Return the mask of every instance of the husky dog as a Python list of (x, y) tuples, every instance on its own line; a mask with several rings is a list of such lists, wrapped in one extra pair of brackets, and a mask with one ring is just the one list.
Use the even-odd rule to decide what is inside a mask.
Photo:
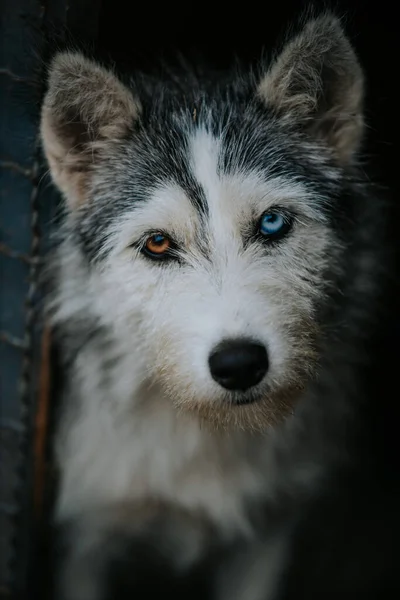
[[(255, 540), (261, 523), (272, 539), (253, 562), (248, 554), (249, 573), (261, 568), (262, 598), (276, 598), (292, 520), (304, 499), (321, 485), (327, 469), (344, 455), (343, 430), (352, 413), (352, 398), (363, 391), (360, 365), (366, 365), (365, 341), (374, 325), (374, 308), (378, 290), (376, 230), (380, 222), (381, 204), (371, 195), (358, 159), (363, 132), (363, 74), (338, 18), (326, 13), (304, 22), (300, 31), (287, 39), (280, 53), (256, 72), (235, 72), (203, 79), (183, 72), (180, 78), (147, 78), (140, 74), (125, 82), (111, 71), (75, 52), (60, 52), (52, 62), (42, 111), (41, 136), (52, 179), (65, 197), (66, 213), (55, 261), (55, 283), (50, 314), (63, 351), (68, 376), (55, 449), (61, 479), (55, 520), (67, 528), (71, 542), (63, 567), (58, 598), (69, 600), (105, 600), (108, 568), (129, 539), (153, 540), (156, 548), (178, 571), (188, 569), (217, 544)], [(240, 595), (240, 579), (228, 587), (222, 573), (214, 587), (223, 597), (258, 598), (259, 589)]]

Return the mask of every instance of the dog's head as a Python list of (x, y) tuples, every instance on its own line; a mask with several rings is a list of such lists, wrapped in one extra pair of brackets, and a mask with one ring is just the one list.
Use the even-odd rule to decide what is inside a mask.
[(49, 87), (42, 110), (42, 140), (53, 179), (66, 197), (70, 229), (88, 269), (87, 293), (91, 296), (96, 317), (114, 329), (123, 349), (131, 355), (133, 371), (148, 384), (157, 383), (176, 406), (193, 410), (217, 423), (255, 426), (273, 422), (288, 411), (318, 364), (319, 313), (341, 245), (335, 225), (335, 208), (345, 174), (352, 168), (362, 133), (362, 76), (356, 57), (336, 18), (326, 15), (308, 22), (298, 35), (288, 41), (276, 59), (257, 77), (248, 75), (218, 88), (214, 94), (193, 92), (179, 98), (168, 94), (152, 98), (135, 84), (127, 88), (113, 73), (75, 53), (57, 55), (50, 68)]

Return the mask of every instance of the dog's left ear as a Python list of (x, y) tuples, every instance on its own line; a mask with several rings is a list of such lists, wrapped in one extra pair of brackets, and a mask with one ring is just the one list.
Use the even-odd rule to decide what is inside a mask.
[(282, 118), (292, 122), (294, 127), (300, 126), (329, 145), (339, 163), (343, 165), (350, 162), (359, 147), (363, 131), (363, 74), (354, 51), (342, 28), (339, 20), (333, 15), (328, 13), (308, 22), (300, 33), (288, 42), (259, 83), (258, 93), (268, 107)]

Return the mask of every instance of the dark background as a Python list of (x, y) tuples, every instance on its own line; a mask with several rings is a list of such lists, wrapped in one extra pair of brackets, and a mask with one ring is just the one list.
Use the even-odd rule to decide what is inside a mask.
[[(37, 408), (38, 366), (43, 360), (40, 341), (42, 333), (37, 310), (40, 288), (37, 261), (46, 251), (57, 198), (43, 182), (39, 154), (35, 144), (46, 65), (54, 50), (68, 43), (84, 48), (94, 55), (125, 68), (153, 70), (161, 58), (169, 62), (179, 52), (194, 60), (202, 58), (219, 67), (229, 66), (235, 57), (254, 64), (265, 50), (272, 50), (289, 24), (308, 3), (300, 0), (272, 2), (167, 2), (115, 0), (0, 0), (0, 241), (15, 252), (0, 252), (0, 329), (8, 328), (14, 341), (29, 340), (27, 346), (11, 346), (7, 339), (0, 338), (1, 398), (0, 429), (0, 460), (2, 467), (0, 486), (0, 598), (32, 600), (36, 583), (49, 575), (48, 553), (44, 563), (39, 549), (46, 537), (46, 511), (37, 512), (33, 509), (35, 417)], [(374, 344), (376, 363), (368, 378), (370, 393), (364, 404), (365, 425), (355, 450), (356, 467), (350, 472), (338, 474), (328, 485), (326, 493), (312, 508), (300, 530), (283, 600), (400, 598), (398, 563), (400, 528), (400, 471), (398, 467), (400, 407), (398, 372), (400, 328), (398, 272), (393, 269), (393, 280), (382, 320), (381, 334)], [(398, 226), (400, 217), (398, 168), (399, 104), (398, 80), (400, 48), (398, 8), (393, 0), (314, 2), (316, 9), (331, 5), (342, 16), (367, 78), (367, 132), (365, 144), (366, 171), (373, 182), (380, 184), (391, 210), (390, 231), (375, 231), (378, 237), (390, 236), (399, 257)], [(36, 598), (45, 598), (41, 587)], [(194, 597), (186, 588), (184, 597)]]

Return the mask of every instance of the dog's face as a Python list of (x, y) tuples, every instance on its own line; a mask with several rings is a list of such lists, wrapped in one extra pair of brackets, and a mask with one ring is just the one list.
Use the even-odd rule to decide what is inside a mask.
[(56, 58), (51, 69), (49, 90), (43, 107), (42, 136), (53, 178), (66, 196), (70, 208), (69, 225), (89, 270), (88, 287), (98, 319), (112, 327), (142, 384), (157, 384), (177, 407), (193, 410), (215, 423), (254, 427), (274, 422), (287, 412), (312, 374), (318, 361), (319, 310), (328, 286), (327, 273), (333, 269), (340, 244), (332, 224), (332, 206), (346, 168), (351, 164), (361, 133), (362, 77), (355, 57), (336, 19), (326, 16), (307, 24), (258, 82), (233, 83), (234, 94), (219, 90), (214, 97), (199, 96), (179, 107), (175, 99), (160, 107), (130, 92), (112, 74), (78, 55), (62, 54)]

